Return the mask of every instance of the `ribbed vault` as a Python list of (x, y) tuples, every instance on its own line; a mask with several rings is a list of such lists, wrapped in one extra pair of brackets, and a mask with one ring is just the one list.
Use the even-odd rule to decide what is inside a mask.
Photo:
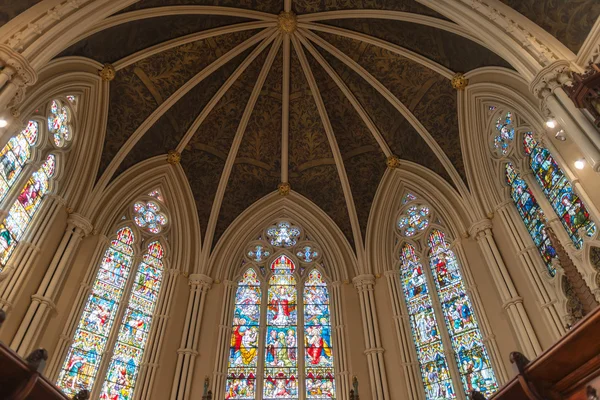
[[(109, 114), (97, 184), (101, 189), (130, 167), (150, 157), (177, 150), (196, 201), (204, 245), (213, 247), (233, 220), (257, 200), (276, 190), (279, 182), (289, 182), (292, 189), (312, 201), (332, 218), (353, 246), (362, 248), (373, 198), (386, 167), (386, 159), (391, 156), (420, 164), (438, 174), (462, 195), (468, 191), (460, 143), (457, 110), (457, 94), (450, 81), (454, 74), (485, 66), (511, 67), (461, 28), (415, 1), (369, 1), (297, 0), (291, 1), (143, 0), (91, 28), (87, 36), (64, 51), (60, 56), (83, 56), (114, 65), (118, 72), (110, 85)], [(290, 30), (277, 18), (284, 7), (297, 13)]]

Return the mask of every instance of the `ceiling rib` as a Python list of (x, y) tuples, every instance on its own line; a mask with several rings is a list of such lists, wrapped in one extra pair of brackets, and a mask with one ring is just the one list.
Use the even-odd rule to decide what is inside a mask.
[(286, 33), (287, 34), (283, 34), (283, 53), (282, 100), (282, 131), (281, 154), (281, 182), (288, 182), (289, 162), (289, 118), (290, 96), (290, 35)]
[(366, 126), (387, 158), (393, 154), (383, 136), (366, 111), (359, 102), (355, 96), (340, 77), (333, 69), (331, 66), (305, 37), (303, 36), (301, 30), (298, 35), (298, 38), (320, 65), (325, 70), (352, 105), (354, 109), (359, 115)]
[[(269, 28), (256, 34), (229, 51), (206, 67), (185, 83), (164, 102), (155, 109), (128, 139), (111, 161), (96, 185), (93, 192), (101, 192), (108, 184), (112, 176), (127, 154), (132, 150), (135, 145), (143, 136), (162, 116), (166, 112), (178, 101), (192, 89), (215, 71), (228, 62), (266, 37), (277, 32), (276, 28)], [(94, 196), (89, 198), (96, 198)]]
[(276, 22), (272, 21), (269, 22), (259, 21), (257, 22), (247, 22), (215, 28), (200, 32), (198, 32), (169, 40), (139, 51), (113, 63), (114, 68), (118, 71), (146, 58), (182, 45), (222, 35), (244, 31), (272, 27), (276, 26)]
[(465, 185), (460, 176), (447, 156), (440, 147), (427, 130), (408, 108), (384, 85), (361, 66), (344, 53), (317, 35), (305, 29), (301, 29), (302, 34), (312, 42), (316, 44), (338, 59), (364, 79), (396, 108), (421, 136), (436, 155), (448, 173), (461, 194), (464, 198), (468, 198), (469, 193)]
[(271, 42), (274, 38), (273, 34), (272, 36), (263, 40), (256, 49), (253, 50), (236, 69), (204, 108), (192, 124), (178, 145), (176, 150), (180, 153), (182, 153), (193, 136), (210, 113), (224, 95), (247, 68), (255, 59)]
[(365, 34), (342, 28), (320, 24), (304, 23), (300, 23), (298, 26), (313, 31), (319, 31), (336, 35), (367, 43), (399, 55), (424, 66), (443, 76), (449, 80), (455, 75), (455, 72), (441, 65), (430, 59), (408, 49), (378, 38)]
[(331, 149), (336, 165), (344, 195), (352, 230), (360, 268), (365, 262), (364, 244), (362, 240), (362, 235), (350, 185), (336, 138), (319, 90), (305, 54), (299, 41), (295, 33), (292, 37), (293, 45), (308, 83), (330, 145)]
[(244, 111), (233, 141), (217, 188), (204, 238), (203, 245), (201, 265), (204, 265), (208, 260), (216, 226), (226, 188), (237, 153), (250, 118), (267, 76), (271, 68), (281, 44), (281, 34), (277, 31), (274, 35), (275, 40), (265, 61)]

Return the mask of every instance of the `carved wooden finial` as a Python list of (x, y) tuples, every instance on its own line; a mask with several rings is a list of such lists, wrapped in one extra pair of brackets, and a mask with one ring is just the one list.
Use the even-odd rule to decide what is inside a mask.
[(112, 81), (115, 77), (116, 75), (116, 71), (113, 65), (108, 63), (107, 63), (103, 65), (103, 67), (98, 72), (98, 74), (101, 78), (103, 81), (108, 82)]
[(401, 162), (400, 163), (400, 159), (394, 155), (392, 155), (388, 157), (386, 161), (386, 166), (387, 164), (388, 168), (395, 169), (399, 167)]
[(170, 150), (167, 155), (167, 162), (172, 165), (179, 164), (181, 160), (181, 153), (180, 153), (175, 150)]
[(278, 192), (281, 196), (285, 196), (289, 195), (291, 188), (290, 184), (287, 182), (281, 182), (278, 186)]
[(296, 30), (297, 26), (297, 18), (295, 13), (291, 11), (282, 11), (278, 16), (277, 21), (278, 19), (278, 24), (280, 31), (290, 34)]
[(461, 73), (456, 73), (453, 77), (451, 81), (452, 87), (457, 90), (463, 90), (468, 86), (469, 82), (469, 80)]

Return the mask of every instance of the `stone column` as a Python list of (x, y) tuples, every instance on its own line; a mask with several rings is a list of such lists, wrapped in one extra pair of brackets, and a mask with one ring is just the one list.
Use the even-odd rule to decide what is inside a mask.
[(381, 343), (374, 295), (375, 277), (371, 274), (364, 274), (354, 277), (353, 282), (358, 292), (362, 316), (365, 341), (365, 352), (367, 359), (371, 385), (371, 399), (376, 400), (386, 400), (390, 399), (385, 366), (383, 355), (384, 350)]
[(178, 350), (178, 357), (171, 395), (171, 400), (188, 400), (190, 395), (191, 381), (195, 364), (195, 359), (198, 354), (197, 348), (206, 296), (212, 285), (212, 278), (203, 274), (193, 274), (189, 276), (190, 294), (188, 303), (187, 316), (182, 336), (181, 344)]
[(399, 279), (399, 270), (387, 270), (385, 275), (388, 286), (394, 321), (396, 329), (397, 337), (401, 353), (401, 362), (406, 380), (408, 391), (408, 400), (418, 400), (422, 398), (423, 394), (423, 385), (420, 371), (420, 367), (417, 359), (409, 318), (405, 303), (402, 299), (405, 297)]
[(491, 230), (492, 224), (488, 218), (474, 223), (470, 228), (470, 233), (476, 240), (483, 253), (486, 262), (489, 268), (503, 303), (503, 307), (507, 313), (511, 324), (516, 334), (519, 343), (524, 354), (531, 359), (543, 352), (525, 309), (523, 305), (523, 301), (517, 291), (507, 270), (496, 244)]
[(344, 322), (342, 287), (342, 282), (338, 281), (332, 283), (330, 291), (331, 319), (332, 328), (335, 335), (334, 350), (336, 369), (336, 377), (337, 397), (342, 400), (346, 400), (351, 389), (350, 385), (351, 379), (348, 365), (347, 348), (346, 342), (347, 332), (346, 326)]
[(234, 299), (236, 291), (236, 283), (232, 281), (227, 280), (223, 281), (224, 287), (223, 298), (221, 308), (221, 313), (219, 325), (219, 331), (216, 356), (212, 382), (212, 390), (214, 397), (218, 398), (224, 391), (228, 365), (228, 357), (231, 338), (231, 321), (234, 310)]
[(542, 108), (545, 113), (553, 116), (566, 131), (568, 136), (577, 145), (587, 161), (596, 173), (600, 171), (600, 133), (572, 102), (561, 85), (569, 85), (571, 81), (568, 61), (557, 61), (540, 71), (530, 84), (530, 89), (532, 93), (542, 100)]
[(92, 225), (88, 219), (79, 214), (73, 214), (69, 217), (67, 227), (57, 250), (36, 292), (33, 296), (28, 310), (16, 334), (11, 343), (11, 347), (21, 356), (25, 356), (31, 352), (38, 343), (40, 334), (44, 331), (51, 312), (55, 312), (55, 301), (60, 293), (65, 280), (71, 268), (74, 255), (79, 247), (82, 238), (92, 232)]

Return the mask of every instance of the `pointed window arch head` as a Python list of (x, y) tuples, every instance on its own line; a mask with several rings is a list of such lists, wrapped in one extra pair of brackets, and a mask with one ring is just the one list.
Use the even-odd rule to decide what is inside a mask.
[(530, 166), (547, 199), (558, 216), (564, 228), (577, 248), (581, 248), (583, 244), (583, 240), (578, 230), (583, 229), (586, 235), (591, 236), (595, 233), (596, 227), (595, 223), (591, 221), (588, 210), (582, 200), (574, 193), (572, 185), (567, 178), (552, 156), (549, 150), (539, 144), (535, 139), (533, 133), (529, 132), (524, 135), (524, 150), (529, 156)]
[(71, 117), (71, 113), (68, 107), (64, 105), (61, 101), (56, 99), (51, 101), (50, 106), (49, 113), (47, 118), (49, 131), (53, 136), (53, 142), (56, 147), (63, 147), (72, 139)]
[(547, 268), (551, 276), (555, 275), (556, 271), (553, 265), (553, 260), (557, 255), (546, 232), (545, 223), (545, 216), (533, 194), (524, 180), (519, 175), (511, 163), (507, 163), (505, 168), (506, 172), (506, 180), (511, 189), (511, 197), (517, 209)]
[(446, 239), (445, 234), (439, 230), (433, 230), (430, 234), (428, 240), (430, 265), (449, 336), (461, 377), (464, 392), (476, 390), (488, 396), (498, 390), (498, 384), (480, 332), (470, 299), (465, 289), (459, 268), (458, 261)]
[(410, 193), (406, 193), (403, 198), (402, 201), (402, 205), (405, 205), (417, 199), (417, 198), (414, 194)]
[(39, 127), (37, 121), (29, 121), (25, 129), (11, 138), (9, 140), (0, 153), (0, 201), (4, 199), (8, 191), (14, 184), (21, 173), (25, 164), (31, 157), (32, 147), (36, 144), (39, 131)]
[(403, 236), (410, 237), (426, 229), (429, 225), (430, 208), (424, 205), (412, 205), (406, 209), (406, 211), (400, 216), (397, 224)]
[(132, 230), (128, 227), (123, 227), (117, 231), (116, 237), (112, 240), (103, 257), (89, 296), (74, 336), (74, 340), (69, 350), (58, 378), (57, 386), (70, 397), (83, 389), (91, 390), (96, 379), (102, 358), (106, 350), (109, 335), (113, 326), (119, 304), (122, 298), (133, 259), (133, 250), (132, 245), (135, 238)]
[(156, 189), (147, 194), (149, 195), (147, 196), (153, 197), (162, 202), (164, 202), (164, 198), (160, 190), (158, 189)]
[(278, 247), (292, 247), (296, 244), (301, 232), (299, 228), (290, 224), (288, 221), (283, 221), (274, 226), (267, 229), (267, 236), (269, 237), (271, 245)]
[(420, 260), (413, 245), (406, 243), (401, 250), (401, 262), (400, 274), (412, 332), (413, 339), (416, 349), (427, 400), (448, 399), (456, 398), (445, 354), (437, 321), (433, 310), (432, 301), (428, 289), (426, 277)]
[(137, 226), (153, 234), (159, 234), (167, 224), (168, 220), (166, 215), (161, 210), (159, 204), (154, 201), (149, 201), (147, 202), (136, 202), (133, 206), (134, 215), (133, 219)]
[(494, 137), (493, 146), (498, 155), (507, 155), (509, 151), (510, 146), (514, 140), (515, 136), (515, 130), (513, 126), (513, 120), (514, 116), (511, 112), (508, 112), (497, 120), (495, 125), (496, 129), (496, 134)]

